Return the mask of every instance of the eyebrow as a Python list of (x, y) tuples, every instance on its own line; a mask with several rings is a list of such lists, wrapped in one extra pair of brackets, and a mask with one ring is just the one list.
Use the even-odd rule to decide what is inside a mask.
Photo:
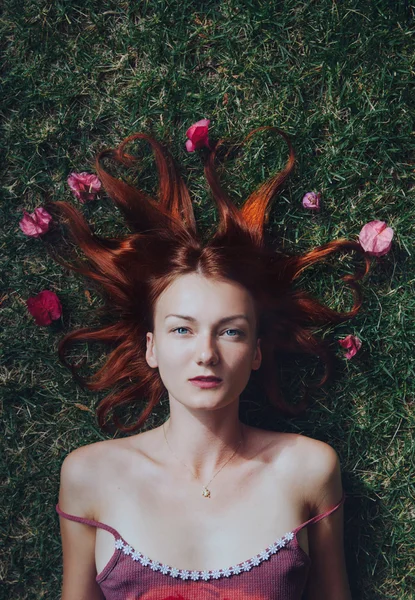
[[(220, 324), (241, 318), (246, 320), (249, 324), (249, 318), (244, 314), (236, 314), (238, 315), (234, 315), (220, 319), (216, 324)], [(165, 320), (170, 317), (174, 317), (186, 320), (193, 322), (194, 322), (198, 321), (194, 317), (182, 315), (174, 314), (170, 314), (165, 317)]]

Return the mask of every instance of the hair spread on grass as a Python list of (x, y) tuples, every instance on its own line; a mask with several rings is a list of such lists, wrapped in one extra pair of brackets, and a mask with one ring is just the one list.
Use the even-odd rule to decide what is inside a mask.
[[(278, 353), (303, 353), (317, 357), (324, 363), (324, 375), (315, 387), (321, 387), (331, 374), (332, 364), (328, 346), (314, 334), (317, 327), (337, 324), (355, 316), (361, 306), (362, 298), (358, 280), (368, 273), (370, 262), (358, 243), (342, 239), (334, 240), (298, 256), (268, 248), (264, 240), (264, 226), (267, 222), (272, 198), (294, 168), (295, 154), (288, 135), (276, 127), (260, 127), (251, 131), (243, 143), (255, 133), (264, 130), (276, 131), (283, 137), (289, 147), (289, 157), (284, 169), (270, 178), (251, 194), (239, 209), (221, 187), (214, 164), (217, 150), (225, 141), (220, 139), (212, 148), (202, 150), (205, 175), (217, 207), (219, 220), (215, 233), (205, 243), (198, 232), (190, 195), (168, 150), (146, 133), (130, 134), (117, 148), (100, 151), (95, 160), (95, 168), (106, 192), (123, 214), (130, 233), (118, 238), (106, 238), (95, 234), (79, 210), (64, 201), (51, 203), (64, 216), (72, 239), (82, 252), (83, 257), (69, 263), (58, 258), (58, 262), (94, 281), (105, 300), (104, 312), (110, 318), (110, 322), (98, 328), (85, 327), (68, 333), (59, 343), (59, 357), (83, 386), (92, 391), (112, 390), (96, 407), (99, 426), (105, 431), (110, 419), (124, 433), (139, 430), (166, 392), (157, 368), (151, 368), (146, 361), (146, 331), (153, 331), (153, 312), (156, 300), (175, 278), (184, 274), (198, 272), (206, 277), (238, 282), (252, 294), (257, 312), (257, 334), (261, 339), (262, 363), (258, 373), (269, 402), (284, 415), (293, 416), (305, 411), (309, 391), (305, 385), (303, 399), (295, 405), (287, 403), (282, 394), (276, 361)], [(294, 282), (304, 270), (338, 252), (355, 250), (364, 256), (364, 268), (341, 278), (352, 288), (354, 303), (350, 312), (338, 312), (329, 308), (303, 290), (294, 289)], [(104, 157), (128, 168), (137, 165), (138, 159), (125, 151), (126, 145), (136, 139), (146, 140), (152, 146), (159, 175), (158, 201), (139, 189), (109, 174), (102, 164)], [(104, 364), (86, 381), (77, 373), (79, 366), (67, 361), (65, 357), (68, 347), (76, 342), (98, 342), (112, 345)], [(128, 427), (122, 424), (115, 412), (115, 408), (143, 402), (143, 409), (136, 423)]]

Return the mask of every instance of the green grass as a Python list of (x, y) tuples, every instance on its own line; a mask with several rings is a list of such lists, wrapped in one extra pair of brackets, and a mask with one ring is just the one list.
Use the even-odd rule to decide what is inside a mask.
[[(169, 145), (190, 188), (198, 220), (209, 227), (216, 217), (198, 155), (185, 152), (185, 130), (198, 119), (211, 118), (211, 138), (227, 137), (238, 142), (255, 127), (273, 124), (291, 136), (298, 159), (295, 171), (275, 199), (270, 218), (270, 232), (285, 248), (303, 251), (341, 236), (356, 240), (362, 225), (374, 219), (385, 220), (395, 231), (392, 250), (376, 262), (363, 284), (364, 306), (358, 317), (329, 333), (334, 345), (349, 332), (362, 338), (362, 350), (348, 362), (339, 347), (335, 379), (312, 396), (314, 403), (306, 415), (296, 419), (277, 418), (257, 397), (241, 404), (244, 416), (252, 425), (303, 433), (331, 444), (340, 455), (347, 500), (345, 507), (345, 541), (349, 577), (354, 600), (414, 599), (414, 504), (414, 254), (413, 115), (409, 84), (413, 70), (413, 7), (402, 1), (243, 2), (237, 0), (211, 1), (94, 2), (5, 0), (0, 22), (2, 45), (2, 206), (1, 215), (2, 351), (3, 499), (1, 599), (59, 598), (61, 581), (61, 550), (56, 505), (61, 462), (73, 448), (109, 437), (98, 429), (93, 410), (100, 397), (80, 389), (57, 359), (57, 344), (67, 330), (95, 321), (85, 291), (89, 286), (51, 261), (43, 241), (25, 237), (18, 227), (23, 208), (31, 211), (51, 200), (75, 201), (65, 181), (70, 171), (91, 171), (91, 162), (98, 150), (118, 144), (126, 135), (139, 131), (150, 133)], [(288, 156), (285, 142), (276, 135), (257, 134), (238, 158), (226, 164), (222, 179), (238, 204), (263, 180), (284, 166)], [(304, 276), (304, 285), (333, 308), (350, 307), (350, 295), (338, 278), (349, 263), (347, 258)], [(37, 327), (25, 308), (25, 300), (43, 289), (55, 290), (63, 302), (64, 318), (48, 327)], [(83, 210), (101, 233), (123, 230), (118, 212), (103, 195)], [(157, 188), (155, 164), (149, 146), (141, 142), (134, 147), (144, 158), (137, 182), (149, 193)], [(324, 208), (315, 216), (300, 205), (305, 191), (321, 191)], [(286, 373), (286, 391), (294, 397), (296, 373)], [(91, 366), (101, 357), (98, 350), (85, 349)], [(151, 428), (165, 415), (165, 404), (148, 424)], [(92, 306), (101, 304), (91, 288)]]

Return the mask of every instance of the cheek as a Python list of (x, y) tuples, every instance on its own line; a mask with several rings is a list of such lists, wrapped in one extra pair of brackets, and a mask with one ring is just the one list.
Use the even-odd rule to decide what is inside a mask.
[(177, 368), (177, 365), (182, 364), (190, 359), (193, 355), (192, 350), (189, 344), (180, 344), (169, 338), (162, 344), (162, 351), (158, 353), (158, 360), (165, 370), (169, 370)]
[(246, 347), (242, 348), (243, 347), (233, 348), (228, 351), (223, 351), (222, 356), (223, 364), (229, 369), (239, 376), (243, 373), (251, 370), (252, 356), (250, 352), (248, 352)]

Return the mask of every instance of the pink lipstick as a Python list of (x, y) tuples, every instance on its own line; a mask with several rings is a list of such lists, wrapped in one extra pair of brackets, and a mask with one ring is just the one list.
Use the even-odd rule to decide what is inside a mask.
[(218, 387), (222, 382), (223, 381), (219, 378), (211, 376), (204, 377), (200, 376), (202, 377), (197, 377), (189, 380), (192, 384), (202, 389), (208, 389)]

